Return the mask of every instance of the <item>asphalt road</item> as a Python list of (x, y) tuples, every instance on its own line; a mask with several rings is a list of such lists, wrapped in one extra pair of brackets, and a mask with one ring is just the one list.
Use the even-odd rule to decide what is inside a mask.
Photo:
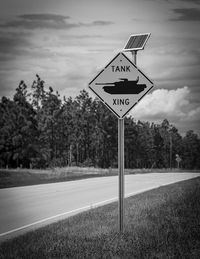
[[(31, 186), (0, 189), (0, 240), (10, 237), (38, 227), (42, 225), (47, 224), (91, 208), (111, 202), (118, 199), (118, 179), (117, 175), (112, 177), (105, 177), (74, 181), (48, 184), (44, 184)], [(125, 175), (125, 195), (126, 197), (164, 185), (200, 176), (200, 173), (149, 173), (151, 174)]]

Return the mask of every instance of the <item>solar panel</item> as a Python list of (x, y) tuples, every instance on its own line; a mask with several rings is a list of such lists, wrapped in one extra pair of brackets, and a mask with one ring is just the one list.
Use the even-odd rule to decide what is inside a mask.
[(150, 36), (150, 33), (145, 33), (143, 34), (137, 34), (131, 35), (123, 50), (124, 51), (128, 51), (139, 50), (143, 49), (147, 41)]

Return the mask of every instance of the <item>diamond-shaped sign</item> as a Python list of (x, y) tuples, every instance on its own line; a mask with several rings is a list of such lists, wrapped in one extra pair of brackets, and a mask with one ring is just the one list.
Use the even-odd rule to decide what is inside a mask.
[(137, 68), (135, 64), (130, 61), (127, 56), (122, 53), (118, 53), (94, 79), (89, 83), (89, 87), (105, 104), (118, 118), (122, 118), (143, 98), (153, 87), (153, 82), (149, 79)]

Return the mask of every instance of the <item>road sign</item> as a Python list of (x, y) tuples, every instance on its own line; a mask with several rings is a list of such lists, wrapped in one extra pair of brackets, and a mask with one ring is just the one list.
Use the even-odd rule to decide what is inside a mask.
[(176, 159), (178, 167), (179, 169), (179, 165), (182, 160), (180, 156), (177, 154), (176, 155)]
[(89, 83), (89, 87), (104, 103), (118, 118), (122, 119), (153, 87), (153, 82), (133, 63), (129, 59), (126, 55), (120, 52), (116, 55), (94, 79)]
[(179, 164), (181, 161), (181, 159), (179, 155), (177, 153), (176, 156), (176, 160)]

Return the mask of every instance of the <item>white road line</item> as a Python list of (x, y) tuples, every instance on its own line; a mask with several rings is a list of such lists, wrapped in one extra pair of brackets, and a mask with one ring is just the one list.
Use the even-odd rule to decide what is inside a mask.
[(85, 211), (90, 209), (95, 208), (97, 207), (111, 202), (117, 200), (117, 198), (112, 198), (110, 199), (93, 204), (70, 211), (59, 214), (37, 221), (27, 225), (25, 225), (21, 227), (14, 229), (11, 230), (0, 234), (0, 237), (2, 237), (9, 234), (13, 233), (17, 231), (19, 231), (32, 226), (42, 223), (46, 221), (50, 220), (71, 214), (81, 211)]
[[(98, 207), (118, 200), (118, 197), (114, 197), (110, 199), (109, 199), (96, 203), (86, 206), (66, 212), (40, 220), (23, 226), (0, 234), (0, 237), (2, 237), (15, 232), (22, 230), (35, 225), (40, 224), (49, 220), (55, 219), (60, 217), (65, 216), (69, 214), (73, 214), (77, 212), (85, 211), (93, 208), (97, 208)], [(133, 192), (125, 195), (125, 198), (127, 198), (134, 195), (147, 191), (152, 189), (153, 188), (149, 188), (147, 189), (143, 189), (139, 191)]]

